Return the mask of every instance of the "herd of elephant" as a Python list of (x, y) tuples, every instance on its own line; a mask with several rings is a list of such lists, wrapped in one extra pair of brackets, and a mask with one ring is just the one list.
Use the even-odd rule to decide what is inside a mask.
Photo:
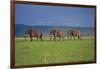
[[(40, 31), (32, 29), (28, 29), (30, 30), (25, 31), (24, 36), (26, 41), (27, 36), (28, 37), (30, 37), (30, 41), (33, 41), (33, 38), (37, 38), (38, 41), (38, 39), (43, 40), (43, 33)], [(51, 29), (49, 33), (50, 35), (50, 40), (56, 40), (57, 36), (59, 39), (60, 40), (65, 40), (65, 33), (62, 31), (58, 29), (52, 29), (52, 31)], [(70, 39), (74, 39), (74, 41), (77, 37), (77, 39), (81, 39), (80, 34), (80, 30), (68, 30), (67, 33), (67, 38)]]

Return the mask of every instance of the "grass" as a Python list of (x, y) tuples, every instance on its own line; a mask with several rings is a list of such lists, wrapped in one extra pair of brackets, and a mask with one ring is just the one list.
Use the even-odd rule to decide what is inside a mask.
[(60, 40), (54, 41), (53, 40), (51, 41), (47, 40), (43, 41), (38, 40), (37, 42), (36, 40), (31, 42), (29, 40), (25, 41), (24, 39), (20, 39), (16, 38), (15, 41), (15, 62), (16, 66), (19, 65), (30, 65), (34, 64), (32, 65), (39, 64), (46, 64), (57, 63), (72, 62), (87, 61), (93, 61), (94, 59), (94, 40), (90, 38), (79, 40), (72, 40), (58, 41)]

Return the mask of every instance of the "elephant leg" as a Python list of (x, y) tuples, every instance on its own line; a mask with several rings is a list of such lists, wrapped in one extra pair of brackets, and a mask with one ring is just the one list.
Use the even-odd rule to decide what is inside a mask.
[(32, 37), (30, 37), (30, 41), (33, 41)]
[(62, 36), (63, 40), (65, 40), (64, 36), (63, 38)]
[(56, 40), (56, 36), (54, 36), (54, 42)]
[(39, 37), (37, 37), (37, 40), (39, 40)]
[(52, 40), (52, 36), (50, 36), (50, 40)]
[(26, 36), (24, 36), (25, 40), (26, 42)]
[(74, 38), (75, 41), (75, 36), (73, 36)]
[(80, 37), (80, 36), (78, 36), (78, 40), (82, 39)]
[(61, 37), (59, 37), (59, 42), (61, 39)]
[(41, 41), (43, 41), (43, 39), (44, 38), (40, 37)]

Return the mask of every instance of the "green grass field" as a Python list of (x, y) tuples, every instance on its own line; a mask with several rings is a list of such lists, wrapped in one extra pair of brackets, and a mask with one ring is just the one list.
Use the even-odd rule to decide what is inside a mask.
[(53, 40), (51, 41), (47, 40), (41, 41), (40, 40), (36, 41), (37, 40), (30, 42), (29, 40), (25, 41), (24, 39), (20, 38), (15, 38), (15, 64), (16, 66), (21, 65), (28, 65), (43, 64), (59, 63), (72, 62), (87, 61), (93, 61), (94, 59), (94, 40), (91, 38), (86, 38), (85, 40), (85, 38), (81, 40), (72, 40), (58, 41), (60, 40), (54, 41)]

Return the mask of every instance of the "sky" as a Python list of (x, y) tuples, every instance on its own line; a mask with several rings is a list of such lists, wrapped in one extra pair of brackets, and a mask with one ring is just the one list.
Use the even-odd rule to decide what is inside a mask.
[(22, 4), (16, 4), (15, 7), (15, 24), (22, 24), (36, 26), (34, 25), (47, 26), (67, 26), (82, 27), (94, 27), (94, 13), (95, 9), (93, 8), (84, 8), (80, 7), (82, 8), (76, 7), (72, 7), (56, 6), (52, 6), (38, 5)]

